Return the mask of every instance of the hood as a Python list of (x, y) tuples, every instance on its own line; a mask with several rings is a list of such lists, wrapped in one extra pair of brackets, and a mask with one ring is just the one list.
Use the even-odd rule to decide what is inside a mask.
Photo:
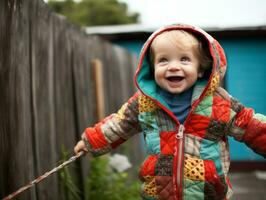
[[(167, 107), (163, 100), (157, 93), (157, 86), (155, 82), (153, 73), (154, 73), (151, 69), (149, 59), (149, 48), (152, 42), (157, 36), (166, 31), (175, 30), (184, 30), (195, 34), (200, 36), (207, 41), (209, 49), (213, 62), (210, 77), (206, 80), (203, 88), (201, 94), (198, 95), (198, 98), (201, 100), (204, 96), (212, 94), (220, 84), (224, 76), (226, 69), (226, 59), (224, 51), (219, 43), (211, 36), (203, 30), (197, 27), (189, 25), (181, 24), (176, 24), (161, 28), (153, 33), (144, 44), (139, 57), (139, 61), (137, 69), (135, 76), (135, 83), (138, 89), (145, 95), (157, 101)], [(197, 81), (196, 85), (202, 85), (201, 81)]]

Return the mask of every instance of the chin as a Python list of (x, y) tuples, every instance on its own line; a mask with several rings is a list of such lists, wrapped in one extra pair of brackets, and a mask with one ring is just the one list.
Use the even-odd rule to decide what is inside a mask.
[(183, 92), (185, 90), (168, 90), (169, 93), (175, 94), (179, 94)]

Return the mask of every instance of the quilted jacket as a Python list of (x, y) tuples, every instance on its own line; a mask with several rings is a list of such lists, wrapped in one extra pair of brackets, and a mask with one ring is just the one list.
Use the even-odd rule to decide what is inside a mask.
[[(179, 24), (162, 28), (152, 34), (143, 47), (140, 58), (135, 78), (135, 82), (139, 91), (128, 100), (117, 113), (111, 115), (94, 126), (86, 129), (83, 135), (87, 147), (92, 154), (99, 155), (106, 153), (136, 134), (141, 132), (144, 136), (148, 155), (140, 169), (140, 178), (143, 183), (141, 190), (142, 198), (148, 200), (179, 200), (183, 199), (190, 200), (222, 200), (230, 198), (232, 191), (228, 175), (230, 161), (227, 137), (232, 135), (237, 141), (243, 142), (259, 154), (266, 157), (266, 117), (260, 114), (255, 114), (252, 109), (246, 108), (219, 86), (226, 70), (226, 58), (223, 50), (219, 43), (207, 33), (197, 27)], [(212, 71), (208, 81), (197, 81), (194, 88), (191, 103), (191, 111), (182, 125), (161, 97), (157, 94), (156, 85), (149, 63), (149, 47), (154, 38), (165, 30), (182, 29), (202, 36), (208, 43), (213, 62)]]

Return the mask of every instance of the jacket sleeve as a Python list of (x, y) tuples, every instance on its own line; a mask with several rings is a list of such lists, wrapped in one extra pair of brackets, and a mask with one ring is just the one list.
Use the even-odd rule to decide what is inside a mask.
[(127, 101), (120, 109), (117, 113), (112, 114), (104, 119), (98, 123), (93, 127), (86, 128), (83, 134), (82, 133), (82, 138), (85, 143), (87, 148), (94, 156), (98, 156), (107, 153), (128, 139), (135, 134), (140, 132), (140, 127), (138, 121), (138, 98), (139, 94), (137, 93)]
[(265, 116), (261, 114), (256, 114), (253, 109), (244, 107), (240, 102), (234, 99), (235, 98), (230, 97), (231, 105), (231, 115), (232, 117), (229, 124), (228, 129), (229, 135), (233, 136), (237, 141), (243, 142), (248, 146), (255, 152), (261, 155), (266, 158), (266, 116)]

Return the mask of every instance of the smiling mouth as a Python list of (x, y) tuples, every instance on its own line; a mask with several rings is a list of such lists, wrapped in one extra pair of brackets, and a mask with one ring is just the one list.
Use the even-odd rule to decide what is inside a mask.
[(179, 82), (183, 80), (184, 78), (185, 77), (177, 76), (169, 76), (171, 77), (167, 77), (166, 79), (171, 82)]

